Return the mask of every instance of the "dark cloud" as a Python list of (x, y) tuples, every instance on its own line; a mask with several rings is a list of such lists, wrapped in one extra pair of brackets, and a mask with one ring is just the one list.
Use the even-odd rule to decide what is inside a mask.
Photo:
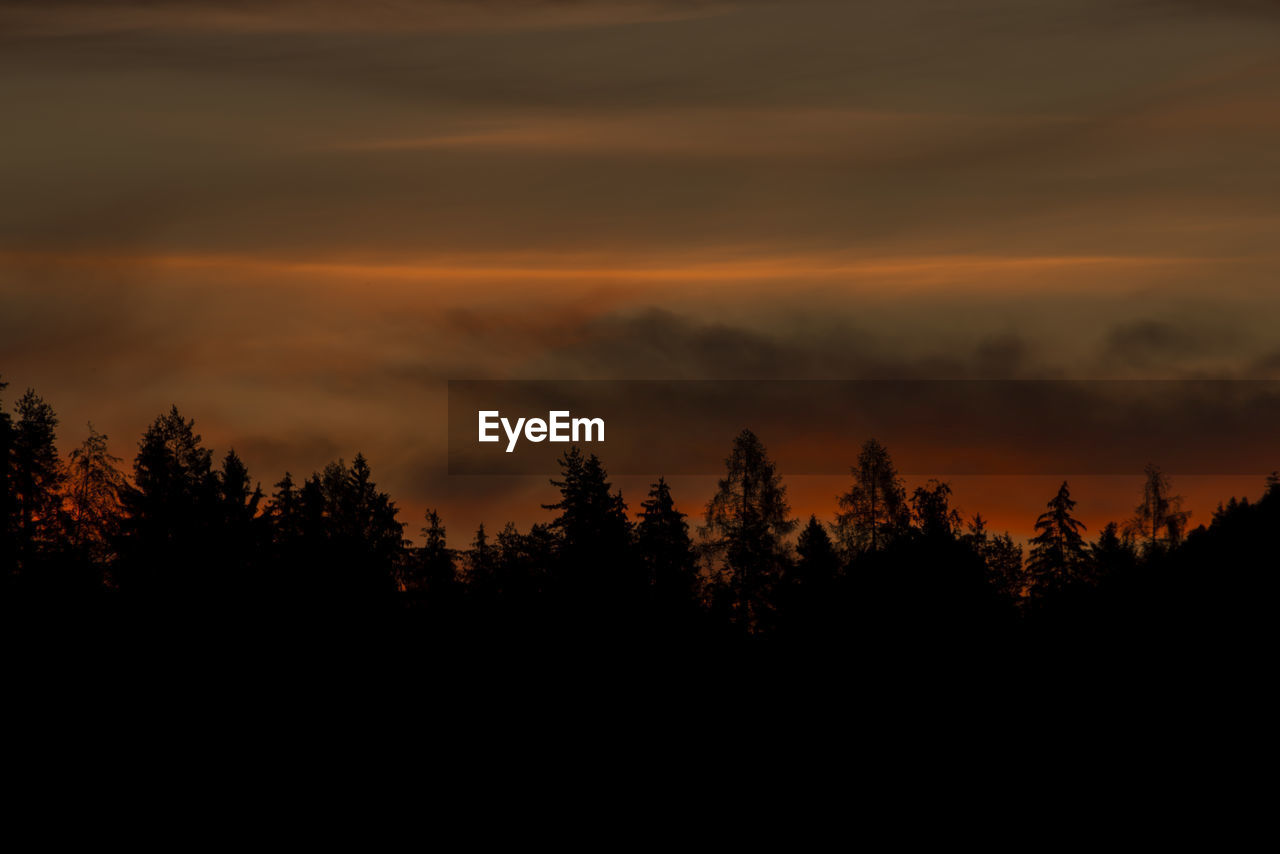
[(1273, 378), (1280, 377), (1280, 350), (1276, 350), (1258, 357), (1253, 363), (1251, 374), (1262, 377), (1269, 378)]
[(915, 340), (907, 347), (901, 338), (879, 334), (859, 324), (855, 312), (846, 317), (796, 311), (774, 313), (770, 331), (719, 322), (707, 322), (655, 308), (635, 313), (609, 315), (585, 322), (568, 343), (552, 343), (546, 357), (530, 364), (522, 374), (538, 378), (587, 379), (936, 379), (1008, 378), (1036, 370), (1053, 374), (1058, 367), (1033, 363), (1031, 345), (1019, 335), (975, 330), (968, 342), (939, 349)]
[[(322, 3), (0, 3), (0, 110), (6, 117), (0, 161), (0, 366), (11, 381), (45, 391), (71, 426), (93, 419), (127, 456), (148, 419), (177, 401), (219, 449), (237, 445), (263, 480), (363, 449), (407, 506), (445, 496), (471, 508), (519, 485), (457, 483), (444, 476), (443, 384), (448, 378), (1001, 379), (1273, 375), (1280, 296), (1275, 287), (1274, 234), (1280, 196), (1280, 67), (1274, 59), (1273, 3), (970, 2), (838, 3)], [(1204, 421), (1207, 433), (1245, 425)]]
[(696, 0), (592, 0), (588, 2), (565, 2), (561, 0), (383, 0), (357, 8), (340, 0), (70, 0), (43, 2), (6, 0), (0, 3), (0, 14), (9, 28), (20, 34), (43, 36), (48, 35), (148, 30), (165, 33), (216, 32), (255, 34), (396, 30), (449, 31), (479, 29), (580, 28), (677, 19), (714, 12), (726, 5)]
[(1157, 372), (1174, 370), (1205, 355), (1220, 351), (1230, 340), (1223, 331), (1202, 326), (1192, 321), (1173, 323), (1157, 320), (1144, 320), (1115, 327), (1107, 335), (1104, 347), (1104, 358), (1126, 366), (1149, 369)]
[[(10, 118), (0, 176), (13, 203), (0, 212), (0, 244), (49, 248), (120, 246), (186, 251), (389, 254), (607, 248), (633, 252), (761, 247), (1053, 254), (1250, 256), (1265, 251), (1275, 208), (1279, 128), (1268, 105), (1277, 84), (1267, 35), (1229, 21), (1207, 31), (1170, 11), (1138, 19), (1109, 3), (1052, 2), (1029, 7), (979, 2), (960, 14), (943, 5), (755, 4), (725, 6), (721, 17), (579, 29), (423, 32), (391, 26), (324, 32), (249, 33), (212, 24), (169, 33), (134, 27), (64, 39), (36, 37), (0, 50), (0, 107)], [(260, 7), (195, 4), (120, 4), (144, 14)], [(512, 4), (571, 16), (599, 8), (635, 9), (625, 4)], [(373, 14), (337, 3), (320, 5), (360, 19), (405, 14), (394, 3)], [(68, 30), (85, 17), (74, 4), (49, 19)], [(296, 4), (266, 4), (270, 14), (309, 21)], [(482, 14), (503, 18), (500, 3)]]

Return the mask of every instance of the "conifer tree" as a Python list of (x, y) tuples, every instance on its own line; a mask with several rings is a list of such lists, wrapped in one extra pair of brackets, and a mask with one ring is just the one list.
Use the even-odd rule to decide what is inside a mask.
[(134, 462), (133, 486), (124, 493), (127, 520), (124, 531), (120, 583), (123, 588), (148, 592), (187, 593), (197, 586), (214, 587), (215, 558), (208, 547), (217, 536), (221, 518), (217, 477), (212, 468), (212, 452), (202, 446), (200, 435), (194, 432), (194, 421), (184, 419), (174, 405), (169, 412), (156, 418), (144, 435)]
[(290, 472), (286, 471), (281, 480), (275, 484), (275, 491), (271, 497), (267, 512), (273, 530), (273, 541), (278, 551), (287, 552), (297, 545), (303, 535), (302, 496), (295, 483)]
[(65, 476), (56, 445), (57, 418), (52, 407), (29, 388), (16, 405), (18, 417), (13, 429), (12, 460), (12, 487), (17, 513), (17, 548), (20, 565), (36, 560), (41, 553), (51, 550), (60, 542), (63, 528), (61, 487)]
[(874, 438), (864, 443), (856, 464), (851, 470), (855, 480), (848, 491), (839, 497), (839, 512), (837, 516), (837, 533), (842, 547), (849, 556), (869, 551), (873, 552), (884, 548), (908, 526), (909, 512), (905, 490), (886, 448)]
[[(14, 492), (12, 451), (15, 437), (11, 418), (0, 397), (0, 591), (12, 581), (17, 571), (17, 542), (16, 538), (17, 516)], [(7, 388), (8, 383), (0, 380), (0, 392)]]
[(915, 489), (911, 498), (912, 516), (918, 530), (927, 537), (946, 539), (952, 539), (958, 536), (961, 529), (961, 518), (958, 511), (950, 507), (950, 499), (953, 491), (948, 483), (931, 479), (924, 485)]
[(259, 507), (264, 497), (259, 484), (250, 489), (251, 480), (247, 468), (232, 448), (225, 456), (217, 478), (218, 501), (221, 508), (220, 531), (214, 543), (221, 565), (220, 569), (226, 584), (245, 589), (261, 580), (247, 576), (250, 568), (260, 563), (263, 549), (269, 537), (268, 521), (259, 516)]
[(1103, 582), (1132, 570), (1137, 565), (1137, 555), (1132, 539), (1127, 535), (1123, 535), (1119, 525), (1110, 521), (1101, 531), (1097, 540), (1090, 548), (1090, 561), (1094, 581)]
[(1070, 496), (1068, 484), (1064, 481), (1055, 497), (1048, 502), (1046, 511), (1039, 516), (1035, 524), (1036, 536), (1032, 539), (1030, 553), (1027, 566), (1033, 595), (1042, 596), (1061, 589), (1083, 577), (1087, 567), (1086, 545), (1081, 534), (1086, 526), (1071, 515), (1076, 503)]
[(696, 559), (685, 514), (677, 511), (669, 487), (664, 478), (660, 477), (651, 487), (648, 497), (641, 505), (636, 533), (636, 547), (647, 581), (652, 588), (658, 602), (665, 605), (692, 599), (696, 581)]
[[(398, 510), (388, 494), (379, 490), (373, 480), (370, 466), (363, 454), (358, 453), (349, 468), (340, 460), (329, 464), (321, 474), (312, 478), (318, 487), (309, 493), (322, 499), (323, 512), (318, 520), (308, 511), (310, 525), (320, 522), (319, 540), (327, 546), (324, 560), (332, 591), (337, 593), (345, 589), (361, 595), (380, 596), (393, 590), (403, 548), (403, 524), (397, 520)], [(307, 537), (317, 536), (309, 531)]]
[(118, 468), (121, 459), (109, 453), (106, 435), (100, 433), (89, 423), (89, 436), (69, 455), (65, 488), (68, 544), (83, 560), (101, 567), (108, 563), (113, 555), (115, 542), (119, 535), (122, 512), (122, 495), (128, 487), (124, 477)]
[(834, 580), (839, 568), (839, 556), (835, 546), (825, 526), (817, 519), (816, 515), (812, 515), (797, 539), (796, 550), (798, 559), (796, 567), (795, 580), (799, 586), (817, 591), (827, 589)]
[(720, 479), (717, 492), (707, 505), (703, 530), (708, 550), (722, 561), (726, 582), (734, 594), (737, 623), (749, 632), (758, 630), (769, 606), (770, 589), (780, 579), (788, 563), (786, 538), (798, 523), (790, 518), (785, 487), (762, 443), (750, 430), (745, 429), (735, 438), (730, 456), (726, 460), (726, 476)]
[(495, 554), (487, 536), (484, 523), (478, 525), (473, 541), (466, 553), (467, 571), (467, 581), (470, 591), (475, 594), (487, 595), (491, 593), (494, 580), (494, 570)]
[(639, 579), (630, 559), (632, 528), (621, 493), (613, 491), (602, 463), (596, 455), (584, 456), (578, 446), (572, 445), (560, 458), (562, 477), (550, 482), (561, 491), (561, 501), (543, 507), (559, 513), (549, 527), (559, 536), (560, 592), (586, 606), (586, 600), (634, 595), (638, 591)]
[(1021, 602), (1026, 586), (1026, 576), (1023, 564), (1023, 548), (1015, 542), (1007, 531), (1003, 534), (993, 535), (988, 532), (986, 522), (980, 513), (975, 513), (968, 526), (968, 531), (963, 538), (965, 543), (981, 557), (986, 565), (989, 582), (1007, 599), (1016, 603)]
[(420, 532), (423, 537), (423, 545), (419, 548), (417, 557), (418, 573), (417, 582), (431, 593), (442, 594), (453, 587), (456, 576), (453, 551), (447, 547), (446, 529), (437, 510), (433, 508), (426, 511), (424, 518), (427, 524), (422, 527)]

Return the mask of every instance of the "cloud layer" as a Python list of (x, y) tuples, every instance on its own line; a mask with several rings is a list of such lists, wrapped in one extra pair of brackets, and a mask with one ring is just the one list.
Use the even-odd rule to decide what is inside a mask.
[(0, 373), (44, 392), (62, 413), (68, 441), (92, 418), (126, 457), (148, 419), (177, 401), (219, 449), (235, 445), (265, 482), (364, 449), (408, 508), (452, 501), (464, 519), (481, 505), (516, 508), (528, 485), (479, 485), (444, 477), (444, 387), (449, 378), (1034, 378), (1275, 377), (1280, 366), (1277, 230), (1280, 213), (1280, 67), (1275, 4), (1050, 0), (1034, 3), (618, 2), (189, 3), (0, 3), (0, 187)]

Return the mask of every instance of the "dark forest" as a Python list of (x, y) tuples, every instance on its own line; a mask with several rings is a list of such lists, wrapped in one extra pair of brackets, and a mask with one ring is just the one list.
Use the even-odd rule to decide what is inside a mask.
[(131, 619), (236, 620), (317, 630), (370, 622), (434, 638), (640, 644), (708, 644), (730, 649), (809, 649), (824, 653), (919, 650), (998, 656), (1030, 648), (1131, 649), (1150, 644), (1166, 649), (1207, 649), (1264, 624), (1277, 564), (1276, 535), (1280, 530), (1280, 477), (1267, 477), (1258, 498), (1230, 498), (1193, 530), (1169, 477), (1150, 464), (1132, 516), (1090, 533), (1072, 516), (1077, 500), (1066, 481), (1047, 500), (1027, 548), (952, 508), (949, 484), (934, 479), (908, 494), (884, 443), (869, 438), (852, 464), (848, 491), (833, 500), (833, 521), (791, 518), (784, 484), (760, 439), (747, 429), (731, 439), (718, 491), (696, 517), (683, 513), (663, 477), (632, 504), (612, 488), (603, 460), (571, 446), (546, 491), (554, 520), (520, 532), (513, 524), (450, 536), (438, 511), (427, 511), (414, 546), (394, 500), (377, 486), (372, 464), (360, 454), (299, 479), (287, 471), (265, 490), (232, 450), (218, 460), (177, 406), (153, 420), (128, 463), (110, 452), (106, 437), (94, 431), (64, 458), (56, 446), (58, 419), (53, 407), (30, 389), (0, 419), (3, 593), (10, 618), (74, 614), (78, 617), (128, 614)]

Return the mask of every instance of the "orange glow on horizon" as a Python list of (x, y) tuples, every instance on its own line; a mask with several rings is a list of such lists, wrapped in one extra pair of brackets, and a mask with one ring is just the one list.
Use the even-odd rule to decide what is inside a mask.
[[(965, 279), (967, 287), (999, 289), (990, 278), (986, 284), (969, 282), (969, 277), (991, 277), (1073, 271), (1130, 271), (1222, 262), (1220, 258), (1090, 255), (1008, 256), (973, 254), (861, 257), (846, 253), (761, 255), (705, 261), (678, 255), (646, 263), (622, 256), (612, 265), (602, 255), (507, 255), (500, 253), (479, 256), (433, 257), (409, 261), (374, 262), (339, 259), (276, 258), (239, 254), (150, 254), (0, 251), (0, 259), (16, 264), (85, 266), (106, 270), (130, 268), (220, 272), (247, 276), (308, 277), (394, 282), (526, 283), (666, 283), (733, 284), (752, 281), (853, 279), (879, 277), (894, 279), (896, 285), (944, 286), (956, 279)], [(1062, 287), (1078, 290), (1089, 285), (1074, 279)]]

